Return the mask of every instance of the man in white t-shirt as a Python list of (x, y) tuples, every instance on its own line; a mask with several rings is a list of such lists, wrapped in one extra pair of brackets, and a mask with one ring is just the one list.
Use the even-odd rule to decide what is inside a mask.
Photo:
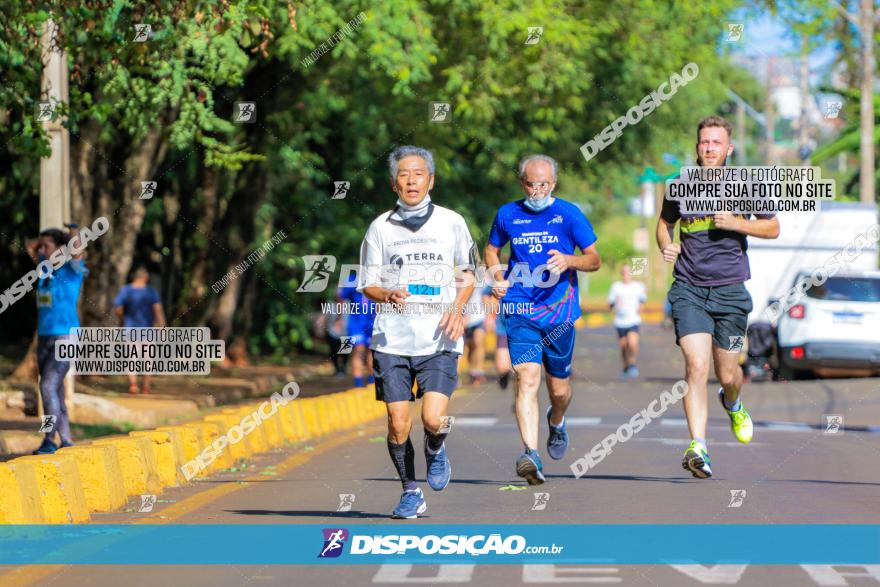
[(422, 422), (424, 426), (428, 484), (435, 490), (443, 490), (452, 476), (444, 440), (450, 429), (450, 420), (446, 415), (449, 400), (457, 384), (457, 361), (463, 349), (464, 309), (474, 287), (473, 273), (477, 264), (477, 250), (464, 219), (457, 212), (432, 204), (429, 192), (434, 184), (434, 161), (430, 150), (404, 145), (395, 149), (389, 157), (392, 190), (399, 196), (394, 210), (382, 214), (371, 223), (361, 247), (358, 290), (380, 305), (373, 327), (371, 344), (377, 400), (386, 401), (389, 429), (388, 450), (403, 485), (403, 494), (391, 517), (412, 519), (426, 511), (425, 497), (416, 482), (409, 402), (415, 399), (412, 392), (414, 381), (418, 384), (418, 397), (422, 398)]
[(623, 364), (622, 378), (636, 378), (639, 373), (636, 365), (639, 348), (639, 326), (641, 322), (641, 309), (646, 300), (646, 292), (644, 283), (632, 279), (631, 270), (628, 265), (624, 265), (621, 271), (622, 280), (613, 283), (609, 292), (608, 303), (615, 312), (614, 324), (618, 333)]

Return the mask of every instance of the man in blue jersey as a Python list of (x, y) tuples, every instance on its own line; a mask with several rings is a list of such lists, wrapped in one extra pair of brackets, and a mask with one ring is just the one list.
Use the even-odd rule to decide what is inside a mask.
[[(551, 405), (547, 412), (549, 431), (547, 450), (553, 459), (559, 460), (565, 455), (568, 444), (564, 415), (571, 399), (570, 372), (575, 338), (574, 323), (581, 315), (576, 271), (596, 271), (600, 265), (600, 258), (595, 245), (597, 238), (589, 221), (576, 205), (552, 196), (557, 180), (557, 162), (545, 155), (531, 155), (522, 160), (519, 167), (520, 179), (526, 198), (503, 205), (495, 216), (485, 252), (485, 260), (494, 281), (493, 295), (501, 301), (501, 313), (505, 321), (509, 349), (515, 375), (517, 421), (525, 450), (516, 462), (516, 472), (532, 486), (545, 482), (538, 450), (539, 410), (538, 394), (542, 364), (545, 371)], [(505, 272), (500, 264), (500, 251), (509, 241), (511, 246), (509, 266)]]
[[(367, 351), (371, 342), (372, 333), (375, 316), (375, 304), (371, 303), (369, 299), (354, 286), (339, 288), (338, 298), (347, 305), (346, 312), (348, 316), (346, 331), (348, 343), (352, 348), (352, 373), (355, 383), (355, 387), (365, 387), (365, 373), (370, 374), (373, 370), (372, 354)], [(374, 379), (373, 375), (368, 375), (366, 383), (373, 384)], [(344, 350), (341, 346), (340, 353)]]

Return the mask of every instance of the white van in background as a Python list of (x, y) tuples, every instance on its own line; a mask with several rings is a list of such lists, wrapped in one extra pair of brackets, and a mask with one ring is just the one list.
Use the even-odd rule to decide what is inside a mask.
[[(868, 376), (880, 373), (880, 271), (852, 271), (839, 271), (822, 284), (810, 288), (802, 298), (779, 317), (776, 327), (776, 369), (780, 379), (797, 379), (802, 373), (813, 372), (821, 376), (841, 371)], [(796, 276), (795, 281), (810, 274), (804, 273)]]
[[(809, 273), (822, 266), (836, 253), (852, 243), (853, 239), (878, 222), (878, 210), (876, 205), (851, 202), (826, 202), (821, 204), (821, 210), (813, 213), (790, 212), (779, 213), (780, 237), (771, 240), (748, 237), (748, 253), (752, 278), (745, 284), (752, 297), (753, 309), (749, 316), (749, 324), (768, 320), (762, 314), (766, 308), (769, 300), (783, 297), (792, 285), (797, 275), (803, 272)], [(853, 271), (870, 271), (878, 268), (878, 242), (868, 243), (846, 269)]]
[[(745, 284), (752, 297), (753, 309), (749, 316), (749, 342), (761, 342), (759, 355), (768, 353), (766, 360), (750, 350), (748, 361), (754, 365), (774, 365), (777, 379), (791, 379), (809, 371), (822, 372), (838, 368), (866, 368), (876, 372), (878, 366), (874, 358), (876, 333), (871, 332), (874, 317), (880, 317), (880, 303), (869, 293), (865, 299), (846, 300), (841, 297), (847, 290), (839, 280), (866, 278), (870, 280), (862, 285), (873, 286), (878, 266), (878, 242), (870, 242), (845, 266), (838, 266), (838, 281), (803, 297), (803, 301), (792, 308), (787, 308), (778, 321), (772, 323), (765, 311), (771, 302), (784, 298), (800, 276), (823, 266), (836, 254), (852, 244), (854, 239), (878, 222), (876, 205), (851, 202), (824, 202), (820, 211), (813, 213), (779, 213), (780, 237), (770, 240), (748, 237), (748, 252), (752, 278)], [(855, 314), (862, 314), (857, 323)], [(850, 305), (859, 307), (851, 311)]]

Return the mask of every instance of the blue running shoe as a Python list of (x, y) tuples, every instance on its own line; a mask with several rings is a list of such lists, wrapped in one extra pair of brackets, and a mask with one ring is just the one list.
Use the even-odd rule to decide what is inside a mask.
[(58, 446), (54, 442), (48, 438), (44, 438), (44, 439), (40, 447), (33, 452), (34, 455), (47, 454), (53, 454), (58, 450)]
[(398, 506), (393, 510), (392, 518), (397, 519), (413, 519), (417, 518), (419, 514), (423, 514), (428, 509), (421, 488), (416, 489), (403, 492)]
[(547, 412), (547, 419), (549, 430), (549, 434), (547, 442), (547, 450), (553, 460), (560, 460), (565, 456), (568, 446), (568, 436), (566, 431), (564, 419), (561, 426), (557, 428), (550, 421), (553, 406), (549, 406)]
[(537, 450), (530, 450), (517, 459), (516, 466), (517, 475), (525, 479), (529, 485), (538, 485), (544, 483), (546, 480), (542, 472), (542, 463)]
[(435, 454), (431, 454), (427, 449), (427, 436), (425, 439), (425, 453), (427, 468), (427, 481), (430, 487), (436, 491), (441, 491), (449, 484), (451, 477), (451, 464), (448, 458), (445, 443), (442, 444), (440, 450)]

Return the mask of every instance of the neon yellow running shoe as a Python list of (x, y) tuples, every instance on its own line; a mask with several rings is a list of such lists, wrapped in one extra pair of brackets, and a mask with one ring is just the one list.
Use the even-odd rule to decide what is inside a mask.
[(742, 401), (740, 399), (740, 409), (735, 412), (728, 410), (724, 404), (723, 395), (723, 387), (719, 391), (719, 399), (722, 405), (729, 416), (731, 421), (731, 428), (735, 436), (739, 442), (746, 444), (752, 440), (753, 434), (753, 426), (751, 418), (749, 414), (746, 410)]
[(682, 462), (682, 467), (686, 470), (692, 473), (693, 476), (701, 479), (705, 479), (712, 476), (712, 471), (710, 465), (710, 459), (705, 445), (693, 439), (685, 452)]

